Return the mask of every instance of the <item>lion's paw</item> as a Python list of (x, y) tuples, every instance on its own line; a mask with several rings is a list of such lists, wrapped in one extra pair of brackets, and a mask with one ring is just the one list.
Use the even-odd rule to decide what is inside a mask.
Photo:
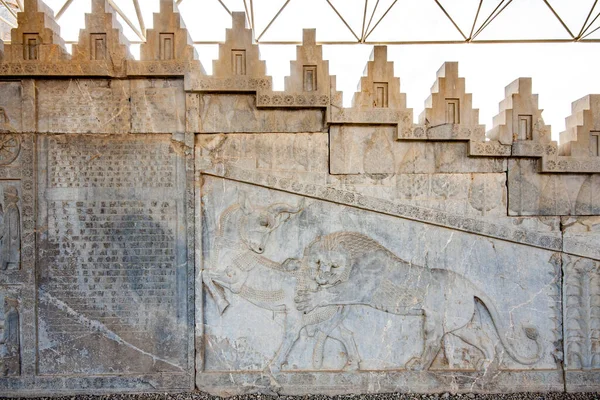
[(405, 367), (407, 370), (420, 371), (424, 369), (421, 358), (419, 357), (413, 357), (406, 363)]

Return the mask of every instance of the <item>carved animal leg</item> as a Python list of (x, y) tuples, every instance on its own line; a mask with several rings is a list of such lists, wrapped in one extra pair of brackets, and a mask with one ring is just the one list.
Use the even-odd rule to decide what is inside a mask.
[(420, 357), (416, 357), (410, 360), (406, 365), (407, 369), (422, 370), (428, 370), (441, 348), (444, 334), (442, 321), (434, 316), (426, 316), (424, 320), (424, 336), (425, 340), (423, 353)]
[(346, 350), (347, 358), (347, 363), (344, 370), (348, 370), (353, 371), (358, 370), (360, 366), (360, 358), (357, 346), (353, 336), (353, 332), (350, 330), (344, 327), (341, 322), (332, 333), (332, 337), (339, 334), (339, 339), (344, 346)]
[(289, 353), (298, 339), (300, 335), (301, 326), (293, 325), (290, 327), (286, 327), (286, 329), (282, 343), (275, 356), (271, 362), (269, 366), (270, 370), (273, 374), (281, 372), (281, 367), (287, 360)]
[(495, 356), (495, 349), (494, 342), (489, 337), (481, 328), (465, 326), (465, 327), (451, 333), (453, 334), (482, 352), (484, 357), (476, 366), (477, 370), (485, 370), (493, 363)]

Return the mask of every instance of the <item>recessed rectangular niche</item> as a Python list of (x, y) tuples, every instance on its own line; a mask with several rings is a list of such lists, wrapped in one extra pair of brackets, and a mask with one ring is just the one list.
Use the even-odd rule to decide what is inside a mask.
[(533, 140), (532, 133), (532, 115), (518, 115), (518, 131), (517, 140)]
[(246, 75), (246, 50), (232, 50), (232, 63), (233, 75)]
[(600, 131), (594, 131), (590, 132), (590, 156), (596, 157), (600, 157)]
[(90, 35), (91, 42), (90, 45), (90, 56), (91, 60), (106, 60), (106, 52), (107, 48), (106, 43), (107, 43), (106, 39), (106, 33), (95, 33)]
[(303, 69), (304, 91), (309, 92), (317, 90), (317, 75), (316, 66), (304, 66)]
[(161, 60), (174, 60), (174, 33), (159, 33), (159, 42), (160, 50), (159, 52)]
[(447, 98), (446, 101), (446, 123), (451, 124), (460, 124), (460, 99)]
[(379, 108), (384, 108), (388, 107), (388, 82), (374, 82), (374, 92), (375, 96), (374, 103), (374, 107)]
[(23, 42), (24, 60), (37, 60), (39, 57), (39, 51), (38, 47), (39, 41), (39, 37), (38, 33), (23, 33)]

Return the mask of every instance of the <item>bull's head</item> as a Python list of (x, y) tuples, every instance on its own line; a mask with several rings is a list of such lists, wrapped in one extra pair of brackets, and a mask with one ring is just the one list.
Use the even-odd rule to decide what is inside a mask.
[(296, 207), (282, 203), (276, 203), (266, 207), (253, 207), (249, 202), (245, 195), (240, 194), (240, 207), (243, 213), (240, 221), (239, 232), (242, 240), (247, 247), (254, 252), (260, 254), (265, 251), (266, 243), (271, 233), (276, 229), (285, 221), (289, 219), (292, 214), (296, 214), (302, 211), (304, 206), (304, 199), (302, 199)]
[[(237, 226), (241, 240), (248, 249), (258, 254), (264, 253), (270, 234), (292, 215), (300, 213), (304, 207), (304, 199), (295, 207), (282, 203), (276, 203), (266, 207), (252, 206), (245, 195), (240, 192), (239, 196), (240, 216)], [(220, 313), (223, 313), (229, 304), (222, 292), (223, 287), (227, 288), (234, 293), (238, 293), (248, 277), (248, 272), (233, 267), (213, 265), (214, 270), (203, 271), (202, 278), (208, 290), (215, 300)], [(216, 282), (220, 288), (215, 285)]]

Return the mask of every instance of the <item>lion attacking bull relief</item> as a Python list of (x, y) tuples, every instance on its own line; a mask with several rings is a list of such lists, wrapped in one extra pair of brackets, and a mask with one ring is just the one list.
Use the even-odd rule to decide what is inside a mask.
[(342, 231), (318, 237), (305, 247), (301, 259), (289, 258), (282, 262), (271, 260), (263, 255), (271, 234), (275, 229), (287, 229), (283, 223), (303, 211), (304, 203), (300, 202), (297, 206), (281, 203), (263, 207), (250, 204), (242, 194), (239, 201), (225, 210), (220, 216), (211, 267), (203, 273), (203, 278), (221, 313), (229, 304), (222, 292), (224, 288), (231, 296), (238, 296), (259, 308), (283, 315), (283, 338), (269, 365), (271, 373), (279, 373), (304, 331), (310, 337), (315, 337), (312, 356), (312, 369), (320, 370), (323, 365), (325, 343), (331, 338), (340, 343), (347, 359), (341, 370), (361, 370), (362, 359), (355, 338), (355, 332), (345, 323), (350, 312), (360, 315), (370, 308), (389, 314), (421, 318), (424, 346), (421, 354), (406, 363), (405, 369), (429, 370), (443, 346), (444, 339), (449, 336), (457, 337), (484, 355), (474, 366), (481, 371), (488, 370), (497, 358), (495, 340), (474, 323), (476, 304), (480, 303), (487, 312), (503, 347), (511, 358), (521, 365), (532, 365), (539, 361), (544, 353), (541, 339), (535, 327), (524, 327), (525, 336), (536, 344), (536, 353), (528, 357), (519, 354), (509, 340), (512, 329), (499, 313), (490, 297), (464, 276), (450, 270), (424, 267), (407, 262), (373, 239), (360, 233)]

